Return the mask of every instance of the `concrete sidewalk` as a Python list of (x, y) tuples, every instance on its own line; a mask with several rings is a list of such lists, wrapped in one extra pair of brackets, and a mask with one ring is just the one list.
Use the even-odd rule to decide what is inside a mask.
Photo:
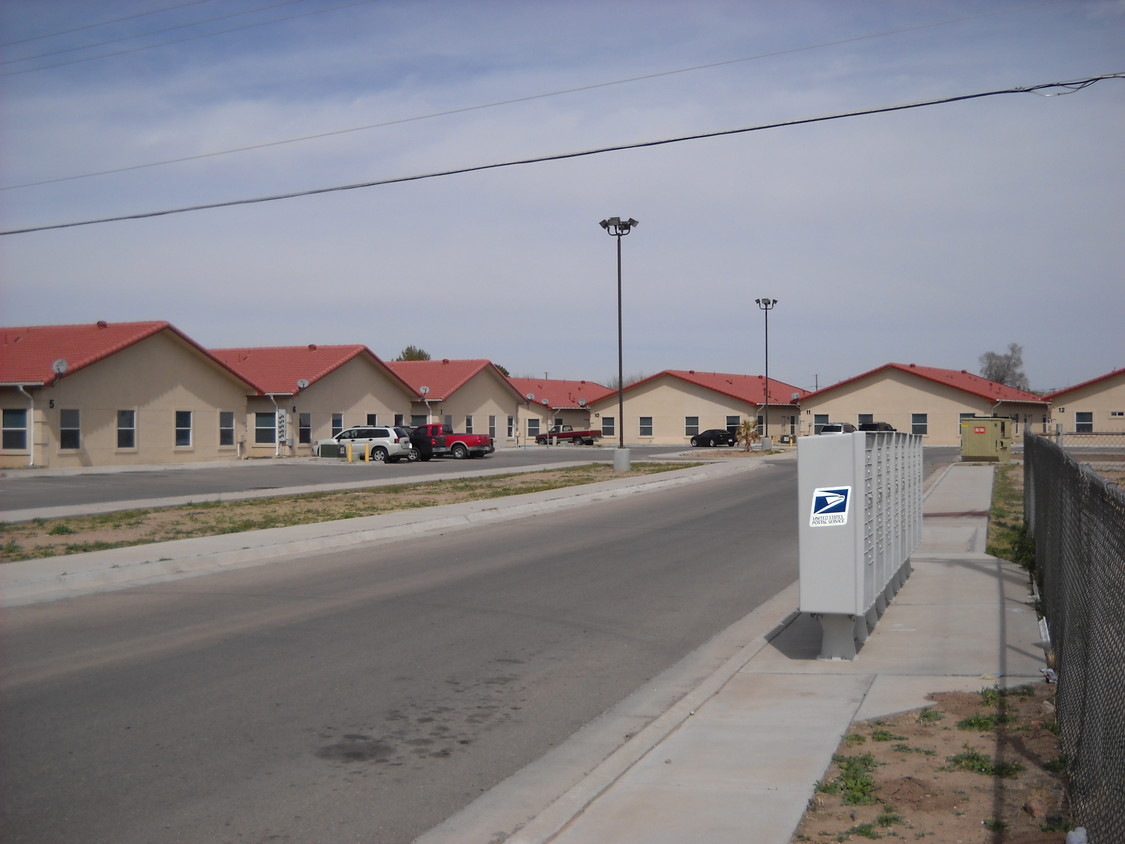
[(681, 844), (685, 841), (785, 844), (791, 837), (850, 723), (923, 707), (928, 693), (1014, 686), (1042, 680), (1044, 656), (1025, 571), (984, 554), (993, 467), (954, 464), (925, 497), (922, 542), (911, 558), (913, 572), (853, 661), (820, 661), (820, 625), (799, 613), (796, 583), (745, 619), (743, 650), (665, 713), (645, 711), (652, 699), (642, 691), (602, 717), (615, 724), (646, 724), (624, 745), (559, 788), (559, 775), (591, 740), (586, 731), (503, 783), (418, 840), (419, 844), (501, 841), (513, 844), (614, 842), (618, 844)]

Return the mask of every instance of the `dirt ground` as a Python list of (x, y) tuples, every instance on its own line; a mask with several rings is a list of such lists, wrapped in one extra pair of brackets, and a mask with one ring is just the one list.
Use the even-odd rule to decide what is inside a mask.
[(940, 693), (931, 695), (933, 706), (889, 718), (853, 724), (817, 790), (792, 842), (846, 842), (882, 839), (955, 844), (1055, 844), (1066, 840), (1067, 818), (1059, 742), (1054, 709), (1055, 686), (1045, 682), (1004, 693), (989, 688), (977, 693)]

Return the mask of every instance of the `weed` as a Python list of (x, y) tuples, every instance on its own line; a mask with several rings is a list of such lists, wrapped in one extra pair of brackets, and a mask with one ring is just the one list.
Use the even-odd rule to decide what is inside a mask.
[(885, 806), (883, 811), (876, 818), (875, 823), (880, 826), (887, 827), (903, 824), (904, 822), (903, 818), (898, 814), (889, 806)]
[(845, 736), (845, 742), (851, 745), (858, 744), (866, 743), (866, 738), (864, 735), (857, 733), (852, 733)]
[(988, 831), (1000, 833), (1005, 832), (1008, 828), (1007, 822), (999, 819), (990, 818), (982, 821), (982, 824)]
[(1008, 723), (1011, 719), (1006, 713), (980, 713), (958, 721), (957, 727), (963, 730), (979, 732), (992, 732), (997, 726)]
[(944, 719), (944, 713), (932, 707), (927, 707), (920, 712), (917, 720), (921, 723), (934, 723)]
[(916, 748), (904, 743), (900, 743), (892, 746), (892, 749), (899, 752), (924, 754), (922, 755), (933, 756), (937, 754), (935, 750), (924, 748)]
[(901, 735), (895, 734), (883, 728), (878, 728), (872, 732), (872, 740), (877, 742), (898, 741), (904, 740), (906, 737)]
[(871, 754), (863, 754), (859, 756), (849, 756), (835, 755), (834, 760), (840, 771), (838, 782), (845, 805), (870, 805), (876, 803), (874, 783), (870, 773), (878, 764)]
[(837, 842), (845, 842), (852, 836), (858, 836), (869, 839), (880, 839), (884, 836), (878, 832), (873, 824), (869, 823), (864, 823), (852, 827), (836, 837)]
[(60, 522), (56, 524), (48, 531), (49, 535), (66, 535), (73, 534), (74, 530), (65, 523)]
[(1067, 769), (1067, 758), (1064, 753), (1052, 759), (1048, 760), (1043, 763), (1043, 768), (1049, 772), (1057, 774), (1065, 773)]
[(955, 769), (960, 769), (983, 775), (1004, 778), (1014, 778), (1024, 767), (1018, 763), (996, 763), (986, 755), (966, 745), (964, 752), (947, 758), (950, 765), (946, 770)]

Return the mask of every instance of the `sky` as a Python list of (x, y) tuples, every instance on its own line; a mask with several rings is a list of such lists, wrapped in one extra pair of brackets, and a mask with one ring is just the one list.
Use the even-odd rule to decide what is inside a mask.
[[(797, 121), (1125, 72), (1125, 1), (978, 2), (967, 0), (600, 0), (117, 0), (5, 0), (0, 18), (0, 325), (167, 320), (204, 347), (363, 344), (388, 361), (412, 344), (439, 358), (486, 358), (517, 376), (614, 381), (618, 352), (617, 242), (598, 225), (607, 216), (639, 222), (620, 243), (623, 370), (627, 381), (668, 369), (763, 374), (779, 380), (813, 390), (893, 362), (979, 372), (981, 354), (1019, 343), (1033, 390), (1067, 387), (1125, 366), (1125, 78), (811, 122)], [(358, 185), (368, 186), (180, 213), (179, 209)], [(118, 215), (138, 218), (51, 229)], [(777, 299), (767, 317), (754, 301)]]

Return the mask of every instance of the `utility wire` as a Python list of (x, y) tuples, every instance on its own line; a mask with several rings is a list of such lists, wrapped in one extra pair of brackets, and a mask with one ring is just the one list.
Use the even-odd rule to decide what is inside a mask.
[[(0, 73), (0, 77), (14, 76), (107, 58), (130, 54), (220, 35), (252, 29), (259, 27), (366, 4), (377, 0), (353, 0), (353, 1), (322, 9), (318, 9), (261, 22), (246, 24), (214, 32), (191, 35), (158, 44), (139, 46), (103, 55), (72, 59), (38, 67), (19, 70), (10, 70)], [(299, 2), (299, 0), (290, 0), (290, 2)], [(24, 61), (24, 58), (12, 61)]]
[(804, 52), (955, 24), (979, 18), (1020, 11), (1057, 2), (1057, 0), (1040, 0), (1034, 3), (990, 11), (971, 16), (946, 20), (812, 44), (727, 60), (657, 72), (486, 103), (459, 107), (443, 111), (394, 119), (377, 123), (322, 132), (309, 135), (263, 142), (246, 146), (114, 168), (11, 185), (0, 186), (0, 191), (19, 189), (132, 171), (264, 149), (397, 125), (449, 116), (565, 95), (612, 87), (780, 56)]
[(1056, 96), (1075, 93), (1105, 79), (1125, 79), (1125, 71), (1066, 82), (1044, 83), (1027, 87), (1018, 87), (966, 94), (915, 102), (725, 130), (548, 155), (350, 184), (318, 188), (260, 197), (215, 202), (162, 210), (0, 231), (0, 236), (31, 233), (106, 223), (166, 216), (196, 211), (247, 205), (411, 182), (518, 166), (573, 159), (616, 152), (648, 148), (699, 140), (731, 136), (770, 129), (810, 124), (848, 118), (895, 112), (1009, 94), (1032, 93), (1044, 96)]
[(197, 5), (213, 2), (213, 0), (189, 0), (185, 2), (170, 6), (98, 22), (83, 25), (8, 42), (0, 43), (0, 47), (7, 47), (56, 37), (97, 28), (166, 12)]
[[(280, 0), (267, 5), (214, 17), (168, 25), (161, 28), (72, 47), (60, 48), (46, 52), (0, 61), (0, 66), (71, 53), (159, 34), (192, 27), (216, 21), (226, 20), (301, 2), (305, 0)], [(78, 60), (84, 61), (108, 56), (102, 55)], [(205, 33), (204, 37), (211, 35), (221, 33)], [(164, 45), (148, 45), (144, 49), (154, 46)]]

